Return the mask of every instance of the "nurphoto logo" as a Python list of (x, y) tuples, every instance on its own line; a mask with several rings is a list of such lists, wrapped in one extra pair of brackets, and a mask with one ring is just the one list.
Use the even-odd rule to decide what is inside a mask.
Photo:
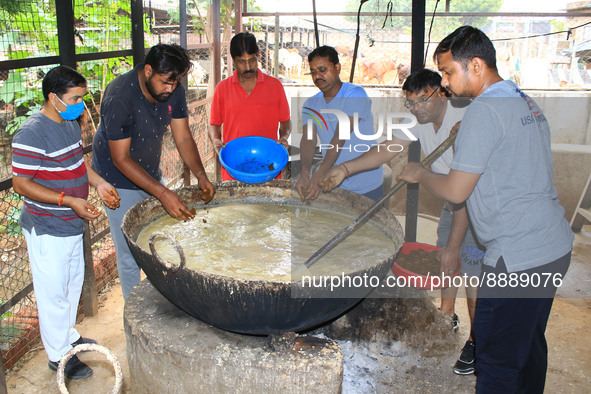
[[(359, 140), (366, 141), (376, 140), (385, 133), (388, 141), (392, 141), (394, 130), (400, 130), (412, 141), (417, 141), (417, 138), (409, 129), (417, 125), (417, 119), (413, 114), (409, 113), (389, 112), (385, 114), (380, 112), (377, 117), (378, 121), (374, 134), (362, 134), (359, 129), (359, 113), (354, 111), (352, 123), (347, 114), (341, 110), (333, 109), (321, 109), (320, 112), (308, 107), (304, 107), (304, 114), (311, 117), (307, 120), (306, 129), (306, 138), (312, 139), (314, 122), (321, 129), (328, 129), (327, 121), (321, 114), (333, 114), (337, 117), (338, 123), (338, 138), (341, 140), (349, 140), (351, 137), (351, 122), (353, 126), (352, 132)], [(357, 144), (345, 147), (336, 147), (337, 150), (346, 150), (358, 152), (368, 152), (373, 146), (377, 146), (378, 151), (385, 148), (390, 152), (400, 152), (405, 148), (399, 144), (388, 144), (380, 143), (378, 144)], [(320, 150), (326, 150), (334, 148), (332, 144), (320, 144)]]

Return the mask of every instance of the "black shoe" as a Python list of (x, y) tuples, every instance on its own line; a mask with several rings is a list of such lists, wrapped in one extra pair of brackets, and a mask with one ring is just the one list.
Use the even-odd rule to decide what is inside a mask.
[(87, 344), (97, 344), (99, 343), (95, 340), (90, 338), (87, 338), (80, 336), (81, 337), (70, 345), (73, 347), (74, 347), (78, 345)]
[[(67, 378), (75, 380), (84, 379), (90, 377), (93, 373), (92, 369), (78, 359), (78, 358), (75, 354), (67, 363), (64, 370), (64, 374)], [(57, 371), (58, 367), (58, 362), (49, 361), (48, 365), (51, 370)]]
[(467, 341), (464, 346), (461, 352), (460, 356), (456, 362), (453, 368), (454, 373), (461, 375), (466, 375), (473, 374), (475, 370), (475, 344), (471, 341)]
[(451, 320), (452, 328), (452, 329), (454, 332), (458, 332), (459, 328), (459, 319), (458, 315), (454, 313)]

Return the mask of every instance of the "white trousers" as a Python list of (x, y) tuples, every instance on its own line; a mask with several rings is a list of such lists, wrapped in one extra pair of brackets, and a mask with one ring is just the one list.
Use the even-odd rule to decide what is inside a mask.
[(34, 290), (38, 309), (41, 338), (50, 361), (59, 361), (66, 352), (72, 348), (71, 344), (80, 338), (80, 334), (73, 328), (76, 322), (76, 316), (84, 278), (83, 235), (64, 237), (59, 237), (48, 235), (37, 235), (34, 228), (31, 233), (23, 229), (26, 241), (33, 278)]

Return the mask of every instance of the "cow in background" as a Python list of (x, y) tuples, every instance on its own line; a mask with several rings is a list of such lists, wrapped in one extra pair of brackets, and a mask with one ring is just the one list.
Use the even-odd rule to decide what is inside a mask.
[(278, 53), (280, 66), (282, 66), (285, 68), (285, 72), (288, 77), (301, 74), (302, 64), (302, 58), (298, 53), (297, 49), (292, 49), (280, 48)]
[(391, 84), (398, 75), (396, 59), (393, 59), (388, 56), (384, 55), (378, 58), (366, 58), (358, 62), (359, 77), (360, 83), (375, 84)]
[(404, 63), (400, 62), (397, 67), (398, 78), (398, 82), (401, 86), (402, 85), (406, 79), (407, 79), (411, 72), (411, 68), (410, 64)]
[[(298, 53), (297, 49), (292, 49), (280, 48), (278, 52), (278, 56), (279, 68), (277, 74), (283, 74), (288, 77), (297, 76), (301, 75), (302, 67), (302, 57)], [(274, 60), (274, 51), (269, 49), (269, 68), (268, 66), (269, 73), (272, 73), (274, 66), (273, 62)]]

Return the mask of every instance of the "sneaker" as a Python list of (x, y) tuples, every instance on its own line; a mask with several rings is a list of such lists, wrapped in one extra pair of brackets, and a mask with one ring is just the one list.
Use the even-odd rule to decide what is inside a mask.
[[(74, 355), (67, 363), (64, 370), (64, 374), (67, 378), (75, 380), (84, 379), (90, 377), (93, 373), (92, 369), (78, 359), (78, 357)], [(58, 362), (49, 361), (48, 365), (51, 370), (57, 371), (58, 367)]]
[(461, 375), (466, 375), (473, 374), (475, 370), (475, 344), (471, 341), (467, 341), (464, 346), (461, 352), (460, 356), (456, 362), (453, 368), (454, 373)]
[(87, 338), (80, 336), (81, 337), (70, 345), (73, 347), (74, 347), (78, 345), (87, 344), (97, 344), (99, 343), (95, 340), (90, 338)]
[(459, 319), (458, 315), (454, 313), (451, 320), (452, 328), (452, 329), (454, 332), (458, 332), (459, 328)]

